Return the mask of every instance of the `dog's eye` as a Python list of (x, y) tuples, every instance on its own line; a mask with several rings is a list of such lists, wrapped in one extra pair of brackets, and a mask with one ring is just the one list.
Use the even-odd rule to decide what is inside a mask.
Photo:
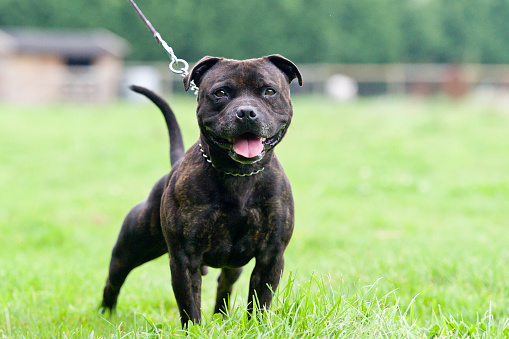
[(223, 89), (219, 89), (214, 92), (214, 95), (219, 98), (225, 97), (227, 94), (225, 90)]
[(269, 87), (270, 88), (266, 88), (264, 94), (264, 95), (271, 96), (275, 94), (276, 94), (276, 92), (273, 88)]

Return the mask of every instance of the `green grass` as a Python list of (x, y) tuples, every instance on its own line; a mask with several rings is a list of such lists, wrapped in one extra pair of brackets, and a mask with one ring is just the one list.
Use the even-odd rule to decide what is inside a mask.
[[(184, 333), (180, 328), (176, 304), (172, 293), (167, 256), (132, 271), (120, 295), (117, 313), (110, 317), (97, 314), (111, 250), (123, 218), (132, 205), (145, 198), (152, 184), (169, 169), (168, 142), (163, 119), (153, 106), (121, 103), (107, 106), (69, 105), (39, 107), (0, 104), (0, 337), (55, 338), (156, 338), (177, 335), (195, 337), (356, 337), (468, 337), (509, 338), (509, 113), (500, 108), (467, 102), (395, 100), (371, 100), (342, 105), (320, 98), (296, 97), (294, 120), (290, 130), (277, 152), (291, 181), (296, 203), (296, 223), (293, 237), (286, 253), (285, 273), (269, 314), (260, 319), (248, 320), (245, 309), (251, 262), (236, 285), (232, 313), (226, 318), (212, 316), (217, 270), (212, 270), (203, 280), (203, 323)], [(194, 99), (191, 95), (170, 100), (182, 127), (187, 147), (197, 139)]]

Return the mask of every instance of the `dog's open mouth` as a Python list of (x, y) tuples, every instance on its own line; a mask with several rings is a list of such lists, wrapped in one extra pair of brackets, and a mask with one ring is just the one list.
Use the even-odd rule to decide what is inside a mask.
[(251, 164), (261, 160), (264, 156), (266, 150), (275, 146), (279, 143), (284, 134), (285, 128), (280, 129), (275, 135), (269, 138), (266, 138), (251, 132), (244, 133), (230, 139), (224, 139), (216, 136), (211, 133), (209, 135), (215, 144), (230, 151), (230, 156), (236, 161), (245, 164)]
[(212, 140), (218, 145), (226, 148), (230, 148), (234, 152), (239, 155), (245, 158), (253, 158), (258, 156), (262, 154), (266, 145), (270, 147), (277, 145), (281, 138), (283, 129), (277, 133), (273, 136), (269, 138), (262, 137), (254, 133), (248, 132), (235, 137), (232, 139), (223, 139), (212, 135)]
[(238, 155), (248, 159), (256, 157), (262, 154), (264, 150), (264, 144), (268, 139), (260, 136), (256, 134), (248, 132), (249, 133), (244, 133), (231, 139), (223, 139), (216, 136), (212, 136), (213, 141), (220, 146), (227, 148), (231, 150)]
[(263, 152), (264, 148), (263, 142), (266, 141), (266, 138), (263, 138), (253, 133), (245, 133), (238, 136), (233, 139), (233, 151), (237, 154), (246, 158), (253, 158), (259, 155)]

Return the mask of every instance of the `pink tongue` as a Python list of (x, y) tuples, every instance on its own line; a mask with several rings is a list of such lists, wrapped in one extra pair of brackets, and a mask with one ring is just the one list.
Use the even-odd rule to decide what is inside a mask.
[(262, 141), (260, 137), (253, 135), (246, 136), (245, 134), (234, 139), (233, 149), (235, 153), (242, 156), (246, 158), (252, 158), (262, 153), (264, 147)]

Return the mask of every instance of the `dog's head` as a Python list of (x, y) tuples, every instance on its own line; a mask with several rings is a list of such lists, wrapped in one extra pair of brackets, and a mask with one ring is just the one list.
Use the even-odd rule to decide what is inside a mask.
[(191, 80), (199, 87), (197, 115), (201, 133), (208, 145), (216, 147), (227, 152), (232, 159), (241, 164), (252, 164), (262, 159), (267, 152), (275, 147), (283, 138), (292, 119), (293, 111), (290, 95), (289, 84), (296, 77), (302, 86), (302, 77), (297, 67), (289, 60), (279, 55), (272, 55), (261, 58), (241, 61), (214, 57), (205, 57), (198, 62), (184, 79), (184, 84), (186, 91), (190, 86)]

